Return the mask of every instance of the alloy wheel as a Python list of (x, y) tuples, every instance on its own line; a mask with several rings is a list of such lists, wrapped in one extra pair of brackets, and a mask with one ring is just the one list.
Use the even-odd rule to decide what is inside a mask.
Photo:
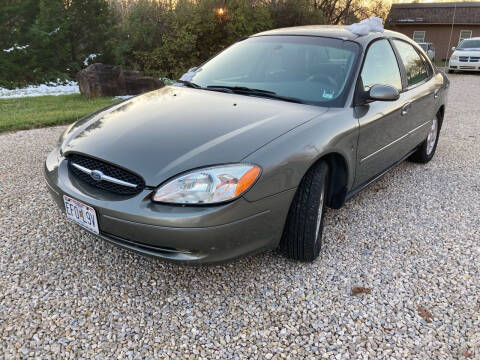
[(427, 146), (426, 150), (427, 152), (427, 156), (431, 154), (435, 146), (436, 141), (438, 132), (438, 121), (436, 117), (432, 120), (432, 125), (429, 133), (427, 139)]
[(319, 203), (317, 218), (316, 227), (315, 239), (315, 243), (317, 243), (319, 240), (319, 234), (322, 220), (324, 201), (325, 187), (325, 183), (324, 181), (322, 188), (320, 196)]

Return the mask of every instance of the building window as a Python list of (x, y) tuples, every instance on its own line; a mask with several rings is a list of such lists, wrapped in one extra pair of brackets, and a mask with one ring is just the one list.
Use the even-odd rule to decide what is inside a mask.
[(465, 39), (468, 39), (472, 37), (472, 30), (461, 30), (460, 32), (459, 43), (459, 45), (461, 41)]
[(413, 40), (417, 42), (418, 43), (425, 42), (425, 36), (426, 32), (424, 31), (414, 31), (413, 36)]

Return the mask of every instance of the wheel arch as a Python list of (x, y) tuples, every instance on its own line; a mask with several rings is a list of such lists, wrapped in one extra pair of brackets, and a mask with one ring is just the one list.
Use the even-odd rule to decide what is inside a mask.
[(443, 122), (444, 118), (445, 110), (445, 104), (442, 104), (439, 108), (436, 114), (439, 122), (439, 127), (441, 130)]
[(347, 161), (343, 155), (337, 152), (330, 152), (322, 155), (310, 166), (307, 172), (313, 167), (323, 161), (327, 163), (329, 169), (328, 180), (327, 206), (334, 209), (338, 209), (343, 206), (347, 192), (347, 186), (349, 178), (349, 170)]

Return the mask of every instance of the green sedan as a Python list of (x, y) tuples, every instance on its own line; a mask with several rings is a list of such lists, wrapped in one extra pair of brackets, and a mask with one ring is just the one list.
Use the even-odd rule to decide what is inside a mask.
[(138, 96), (83, 118), (68, 128), (46, 160), (45, 176), (48, 189), (67, 218), (103, 239), (125, 248), (167, 260), (191, 263), (216, 263), (268, 249), (280, 248), (291, 260), (312, 261), (317, 258), (322, 246), (323, 220), (326, 207), (338, 209), (351, 197), (406, 158), (425, 164), (434, 156), (445, 111), (449, 81), (431, 62), (419, 46), (403, 35), (389, 31), (370, 32), (360, 37), (342, 26), (307, 26), (267, 31), (240, 41), (186, 74), (174, 85)]

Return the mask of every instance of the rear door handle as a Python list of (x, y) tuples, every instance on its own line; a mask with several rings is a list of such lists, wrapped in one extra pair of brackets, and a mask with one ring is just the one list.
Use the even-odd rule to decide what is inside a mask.
[(411, 107), (411, 103), (408, 103), (404, 104), (402, 108), (401, 113), (402, 116), (406, 115)]

